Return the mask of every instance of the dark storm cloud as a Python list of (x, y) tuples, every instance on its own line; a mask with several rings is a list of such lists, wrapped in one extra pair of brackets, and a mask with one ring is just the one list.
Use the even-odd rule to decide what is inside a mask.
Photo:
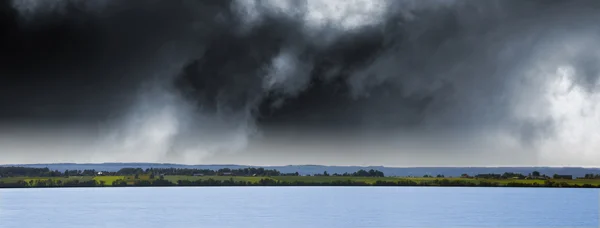
[[(2, 99), (2, 107), (1, 114), (5, 117), (34, 118), (54, 120), (65, 118), (79, 117), (97, 120), (123, 108), (131, 98), (133, 93), (142, 81), (152, 79), (157, 64), (165, 64), (163, 59), (157, 56), (161, 54), (161, 50), (174, 42), (187, 45), (186, 48), (194, 49), (195, 35), (202, 35), (197, 30), (211, 30), (210, 26), (215, 23), (215, 15), (228, 7), (227, 1), (214, 1), (203, 4), (180, 1), (107, 1), (101, 10), (89, 1), (12, 1), (2, 1), (3, 20), (1, 49)], [(183, 49), (181, 55), (186, 55)]]
[[(18, 119), (26, 122), (37, 120), (54, 123), (102, 121), (113, 115), (134, 114), (131, 128), (144, 129), (145, 124), (159, 124), (149, 129), (157, 129), (167, 135), (151, 135), (153, 141), (167, 140), (164, 149), (176, 153), (195, 147), (196, 138), (220, 137), (219, 130), (226, 132), (257, 126), (267, 138), (281, 129), (301, 129), (307, 132), (358, 133), (367, 131), (384, 132), (464, 132), (479, 134), (489, 131), (504, 131), (527, 143), (552, 135), (557, 130), (553, 119), (546, 116), (533, 117), (518, 108), (543, 99), (533, 93), (549, 80), (538, 68), (554, 69), (561, 64), (571, 64), (577, 71), (573, 84), (595, 92), (599, 76), (597, 50), (584, 48), (566, 57), (548, 58), (570, 48), (569, 44), (581, 44), (581, 38), (598, 39), (599, 1), (374, 1), (370, 3), (383, 5), (378, 12), (358, 12), (370, 17), (375, 22), (359, 24), (369, 20), (361, 18), (349, 26), (345, 24), (356, 10), (337, 9), (324, 15), (343, 14), (336, 18), (311, 18), (311, 2), (291, 1), (282, 6), (270, 1), (195, 1), (173, 0), (131, 1), (37, 1), (15, 0), (2, 2), (1, 51), (0, 120), (6, 122)], [(153, 84), (156, 90), (145, 91), (145, 84)], [(138, 104), (140, 90), (145, 101)], [(240, 130), (245, 137), (248, 131)]]

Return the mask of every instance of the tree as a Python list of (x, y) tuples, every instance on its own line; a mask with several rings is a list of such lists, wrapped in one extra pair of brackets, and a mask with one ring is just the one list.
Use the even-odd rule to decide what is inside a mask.
[(149, 175), (151, 176), (148, 178), (153, 179), (155, 178), (155, 177), (153, 173)]
[(532, 174), (533, 177), (539, 177), (540, 176), (540, 172), (536, 171), (533, 171)]
[(118, 180), (113, 181), (112, 186), (127, 186), (127, 182), (122, 179), (118, 179)]
[(137, 174), (135, 174), (134, 179), (139, 179), (139, 175)]

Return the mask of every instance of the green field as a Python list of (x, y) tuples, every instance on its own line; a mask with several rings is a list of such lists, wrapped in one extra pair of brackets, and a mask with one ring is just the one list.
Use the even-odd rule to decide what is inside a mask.
[(111, 186), (113, 182), (119, 179), (123, 179), (126, 177), (122, 176), (97, 176), (93, 178), (99, 185), (103, 180), (105, 186)]
[(392, 181), (397, 181), (402, 178), (390, 177), (346, 177), (324, 176), (283, 176), (261, 177), (232, 176), (166, 176), (165, 179), (175, 183), (179, 180), (187, 180), (191, 181), (202, 180), (206, 180), (210, 179), (223, 181), (232, 179), (235, 181), (244, 181), (248, 182), (257, 183), (262, 179), (268, 178), (270, 179), (282, 181), (292, 182), (296, 181), (308, 183), (327, 183), (335, 181), (341, 181), (350, 180), (360, 182), (364, 182), (370, 184), (374, 183), (379, 180)]
[[(423, 182), (438, 180), (446, 179), (449, 180), (456, 180), (463, 181), (471, 183), (479, 184), (482, 180), (483, 181), (502, 184), (513, 183), (519, 183), (532, 184), (534, 183), (543, 184), (546, 182), (543, 180), (536, 180), (530, 179), (532, 180), (518, 179), (486, 179), (464, 178), (435, 178), (412, 177), (408, 178), (400, 178), (403, 179), (414, 181), (418, 183)], [(597, 183), (600, 184), (600, 180), (597, 181)]]
[(63, 182), (76, 180), (81, 181), (88, 181), (93, 179), (93, 177), (91, 176), (71, 176), (69, 177), (41, 177), (37, 178), (35, 177), (31, 177), (15, 178), (15, 181), (20, 180), (25, 180), (23, 181), (30, 183), (28, 182), (43, 181), (48, 180), (59, 181), (59, 180)]
[[(363, 182), (371, 185), (377, 181), (385, 181), (396, 182), (400, 180), (409, 180), (417, 183), (438, 181), (445, 179), (452, 181), (457, 180), (478, 184), (483, 181), (501, 184), (515, 183), (534, 184), (532, 183), (544, 184), (546, 180), (520, 179), (486, 179), (464, 178), (445, 178), (401, 177), (353, 177), (331, 176), (284, 176), (262, 177), (227, 176), (166, 176), (165, 179), (175, 183), (179, 180), (189, 180), (189, 181), (213, 179), (222, 181), (232, 179), (235, 181), (243, 181), (256, 183), (262, 179), (267, 178), (282, 181), (293, 182), (295, 181), (309, 183), (328, 183), (336, 181), (342, 181), (351, 180), (357, 182)], [(575, 179), (571, 180), (551, 179), (551, 181), (558, 182), (564, 182), (570, 184), (574, 184), (581, 185), (585, 184), (600, 185), (600, 179)]]
[(124, 179), (124, 176), (94, 176), (96, 177), (90, 176), (71, 176), (69, 177), (16, 177), (0, 178), (0, 181), (6, 183), (15, 183), (22, 180), (28, 183), (33, 183), (37, 181), (44, 181), (51, 180), (54, 182), (60, 181), (61, 182), (75, 181), (76, 180), (81, 182), (86, 181), (95, 180), (99, 185), (103, 181), (105, 186), (111, 186), (114, 180), (120, 179)]
[(350, 177), (328, 176), (314, 176), (310, 177), (304, 176), (279, 176), (277, 177), (272, 177), (272, 179), (291, 182), (298, 181), (298, 182), (315, 183), (327, 183), (337, 181), (343, 181), (350, 180), (358, 182), (363, 182), (368, 184), (372, 184), (379, 180), (382, 181), (397, 181), (401, 178), (389, 177)]
[(190, 180), (188, 181), (205, 180), (212, 179), (221, 181), (233, 179), (235, 181), (244, 181), (249, 182), (256, 183), (262, 179), (267, 178), (265, 177), (257, 177), (235, 176), (185, 176), (176, 175), (172, 176), (165, 176), (165, 178), (164, 179), (175, 183), (179, 180)]
[[(441, 178), (433, 177), (429, 178), (421, 177), (354, 177), (332, 176), (274, 176), (270, 177), (228, 176), (188, 176), (174, 175), (172, 176), (165, 176), (164, 179), (176, 184), (180, 180), (185, 180), (192, 181), (213, 179), (219, 181), (233, 180), (237, 182), (242, 181), (250, 183), (257, 183), (262, 179), (271, 179), (277, 181), (288, 182), (292, 183), (297, 182), (321, 184), (325, 184), (340, 181), (348, 181), (359, 182), (369, 184), (373, 184), (379, 181), (391, 182), (406, 181), (412, 181), (418, 184), (427, 183), (435, 186), (435, 182), (444, 180), (451, 181), (460, 181), (477, 185), (484, 181), (488, 183), (496, 183), (499, 185), (505, 185), (509, 183), (534, 184), (544, 185), (545, 180), (509, 179), (487, 179), (465, 178)], [(111, 186), (113, 182), (120, 179), (126, 181), (128, 185), (133, 185), (136, 181), (149, 180), (147, 181), (157, 180), (158, 176), (153, 179), (148, 175), (139, 175), (136, 180), (135, 176), (94, 176), (48, 177), (20, 177), (0, 178), (0, 182), (9, 183), (15, 183), (21, 180), (32, 184), (38, 181), (46, 181), (50, 179), (54, 182), (64, 182), (77, 180), (80, 182), (94, 180), (98, 185)], [(589, 184), (595, 186), (600, 186), (600, 179), (575, 179), (571, 180), (551, 179), (551, 181), (558, 183), (566, 183), (570, 185), (580, 185)]]

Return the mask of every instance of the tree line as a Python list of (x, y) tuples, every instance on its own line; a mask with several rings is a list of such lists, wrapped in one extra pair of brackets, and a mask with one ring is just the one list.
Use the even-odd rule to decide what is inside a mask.
[[(340, 176), (359, 177), (385, 177), (385, 174), (381, 171), (372, 169), (368, 170), (369, 171), (361, 169), (357, 171), (352, 173), (350, 173), (346, 172), (342, 174), (335, 173), (331, 175), (332, 176)], [(325, 170), (323, 174), (316, 174), (313, 176), (330, 176), (326, 171)]]
[[(191, 176), (195, 175), (210, 176), (300, 176), (299, 172), (289, 173), (282, 173), (276, 169), (254, 168), (242, 168), (236, 169), (224, 168), (216, 170), (208, 169), (174, 168), (149, 168), (145, 169), (139, 168), (122, 168), (116, 172), (89, 170), (66, 170), (63, 172), (56, 170), (53, 171), (46, 168), (14, 167), (0, 167), (0, 177), (58, 177), (81, 176), (94, 176), (98, 175), (113, 176), (146, 175), (178, 175)], [(347, 172), (342, 174), (335, 173), (331, 175), (326, 171), (321, 174), (316, 174), (313, 176), (341, 176), (364, 177), (385, 177), (384, 173), (375, 169), (365, 170), (362, 169), (352, 173)]]
[(61, 176), (64, 174), (58, 171), (51, 171), (50, 169), (46, 168), (39, 168), (19, 167), (0, 167), (0, 176), (5, 177), (16, 177), (21, 176), (34, 177), (50, 177)]
[(233, 169), (225, 168), (216, 170), (206, 169), (173, 168), (149, 168), (145, 169), (139, 168), (123, 168), (115, 172), (90, 170), (66, 170), (63, 172), (56, 170), (53, 171), (46, 168), (14, 167), (0, 167), (0, 177), (58, 177), (81, 176), (95, 176), (99, 174), (109, 176), (145, 175), (184, 175), (188, 176), (197, 175), (216, 176), (221, 175), (244, 176), (298, 176), (300, 173), (282, 173), (279, 171), (274, 169), (254, 168), (247, 168)]
[[(482, 181), (477, 182), (461, 180), (439, 179), (418, 182), (406, 179), (400, 179), (396, 181), (384, 180), (380, 180), (370, 183), (363, 181), (353, 180), (349, 179), (345, 180), (334, 180), (327, 182), (292, 181), (278, 180), (270, 178), (262, 178), (256, 182), (241, 180), (236, 180), (232, 178), (225, 180), (217, 180), (212, 178), (195, 180), (179, 180), (174, 182), (160, 178), (152, 180), (136, 180), (133, 182), (128, 182), (122, 179), (114, 181), (110, 186), (117, 187), (135, 187), (166, 186), (449, 186), (494, 187), (557, 187), (580, 188), (596, 188), (600, 186), (596, 185), (586, 184), (580, 185), (548, 180), (541, 184), (536, 182), (532, 183), (511, 182), (503, 184), (498, 182)], [(64, 181), (49, 179), (47, 180), (33, 180), (28, 182), (21, 180), (14, 183), (4, 183), (0, 181), (0, 188), (16, 188), (39, 187), (105, 187), (105, 183), (92, 180), (83, 181), (73, 180)]]
[(600, 179), (600, 174), (595, 174), (589, 173), (591, 174), (585, 174), (583, 178), (584, 179)]

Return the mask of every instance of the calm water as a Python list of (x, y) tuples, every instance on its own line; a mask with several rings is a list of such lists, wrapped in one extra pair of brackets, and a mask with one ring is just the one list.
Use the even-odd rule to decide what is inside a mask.
[(538, 227), (599, 227), (599, 191), (594, 189), (543, 189), (521, 188), (487, 188), (383, 187), (244, 187), (186, 188), (171, 187), (167, 188), (92, 188), (48, 189), (0, 189), (0, 228), (46, 227), (50, 228), (89, 227), (181, 228), (194, 227), (283, 227), (287, 228), (304, 227), (339, 227), (343, 228), (362, 227)]

